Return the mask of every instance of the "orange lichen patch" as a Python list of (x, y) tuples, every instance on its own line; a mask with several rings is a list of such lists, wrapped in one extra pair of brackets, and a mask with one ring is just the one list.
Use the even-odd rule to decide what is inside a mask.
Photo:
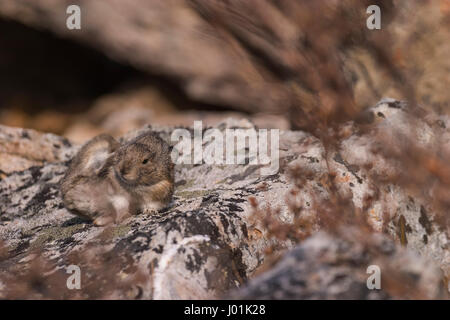
[(344, 176), (336, 178), (336, 182), (343, 183), (345, 183), (350, 181), (350, 177), (347, 175), (345, 176)]
[(369, 214), (371, 217), (377, 221), (381, 221), (381, 219), (375, 210), (376, 209), (370, 209)]
[(380, 216), (379, 213), (377, 213), (375, 209), (370, 209), (367, 213), (367, 221), (374, 231), (381, 232), (383, 229), (383, 220)]
[(249, 238), (252, 240), (257, 240), (262, 238), (263, 237), (263, 233), (258, 229), (254, 227), (249, 227), (248, 230)]

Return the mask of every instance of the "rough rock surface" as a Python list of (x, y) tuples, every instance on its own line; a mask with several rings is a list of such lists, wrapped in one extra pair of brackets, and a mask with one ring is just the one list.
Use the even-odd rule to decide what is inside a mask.
[[(251, 211), (247, 198), (251, 195), (270, 201), (273, 205), (284, 206), (283, 198), (278, 196), (287, 192), (289, 186), (285, 176), (259, 176), (259, 166), (209, 166), (205, 165), (178, 167), (176, 173), (177, 188), (172, 206), (166, 211), (154, 216), (143, 215), (131, 218), (120, 225), (109, 228), (98, 228), (73, 216), (63, 207), (58, 184), (67, 169), (67, 162), (57, 162), (30, 168), (24, 171), (12, 173), (1, 181), (0, 238), (5, 241), (11, 256), (0, 263), (2, 269), (10, 271), (8, 276), (20, 271), (35, 255), (27, 249), (38, 249), (60, 269), (66, 267), (74, 254), (89, 255), (95, 250), (118, 257), (113, 261), (109, 261), (108, 265), (123, 266), (115, 272), (128, 275), (126, 270), (135, 265), (132, 275), (142, 272), (147, 280), (140, 288), (140, 297), (157, 299), (202, 298), (212, 297), (242, 283), (263, 259), (264, 240), (251, 241), (252, 235), (245, 222), (245, 215)], [(222, 125), (222, 129), (237, 126), (252, 126), (248, 121), (231, 121)], [(127, 297), (123, 292), (115, 293), (108, 292), (100, 297)], [(264, 191), (258, 189), (258, 185), (264, 181), (270, 182), (271, 188)], [(168, 139), (170, 130), (159, 130), (161, 137)], [(90, 267), (83, 265), (84, 258), (79, 258), (76, 264), (86, 270)], [(66, 290), (60, 294), (64, 297), (74, 297)], [(124, 139), (130, 139), (140, 132), (132, 132)], [(132, 260), (123, 265), (119, 262), (126, 257)], [(85, 297), (94, 297), (85, 292)], [(103, 291), (100, 286), (96, 294)], [(85, 286), (90, 287), (90, 279)]]
[[(227, 298), (240, 299), (389, 299), (397, 297), (387, 292), (404, 289), (401, 293), (397, 291), (396, 295), (409, 299), (433, 299), (445, 297), (444, 287), (440, 285), (442, 280), (435, 266), (422, 259), (418, 255), (397, 246), (390, 240), (380, 234), (373, 235), (358, 242), (351, 238), (361, 239), (361, 234), (354, 230), (346, 229), (347, 239), (320, 232), (287, 253), (277, 265), (269, 271), (260, 276), (255, 278), (246, 286), (230, 294)], [(380, 287), (368, 290), (367, 284), (369, 276), (375, 273), (369, 266), (378, 266), (380, 273)], [(369, 284), (375, 284), (372, 279)]]
[[(330, 198), (330, 189), (323, 178), (334, 175), (339, 194), (349, 195), (356, 209), (365, 207), (370, 223), (378, 230), (385, 226), (394, 239), (426, 258), (435, 262), (448, 278), (450, 265), (448, 229), (435, 223), (433, 205), (388, 181), (382, 188), (375, 179), (379, 175), (384, 176), (397, 169), (375, 152), (372, 144), (376, 143), (377, 134), (410, 129), (410, 123), (404, 119), (412, 117), (403, 103), (388, 99), (381, 102), (368, 112), (370, 130), (356, 131), (357, 124), (349, 123), (341, 129), (345, 134), (339, 151), (326, 150), (319, 140), (307, 133), (299, 131), (280, 131), (280, 170), (275, 175), (261, 175), (262, 165), (176, 165), (176, 189), (173, 204), (165, 211), (153, 216), (142, 215), (130, 218), (118, 226), (96, 227), (73, 216), (63, 207), (58, 184), (67, 169), (66, 157), (50, 159), (43, 164), (9, 174), (0, 180), (0, 238), (9, 254), (0, 254), (0, 269), (4, 270), (0, 292), (1, 297), (23, 297), (22, 291), (28, 297), (85, 298), (110, 298), (197, 299), (217, 297), (245, 282), (264, 260), (267, 248), (273, 243), (263, 226), (249, 220), (253, 210), (248, 198), (252, 196), (261, 208), (269, 207), (279, 209), (279, 219), (287, 223), (294, 219), (290, 210), (292, 190), (298, 191), (296, 201), (302, 204), (304, 215), (315, 215), (313, 203)], [(424, 145), (434, 150), (438, 138), (449, 134), (450, 122), (443, 117), (437, 126), (418, 119), (415, 127), (424, 139)], [(21, 291), (17, 284), (19, 278), (29, 279), (33, 264), (40, 255), (50, 264), (39, 280), (40, 285)], [(65, 268), (72, 264), (79, 265), (82, 275), (82, 291), (67, 290)], [(287, 172), (297, 166), (312, 173), (300, 189), (294, 185)], [(247, 121), (228, 120), (216, 127), (222, 131), (228, 128), (252, 128), (252, 124)], [(421, 278), (428, 279), (443, 278), (439, 273), (424, 267)], [(54, 148), (68, 157), (78, 149), (67, 144)], [(171, 128), (152, 128), (170, 142)], [(387, 254), (389, 267), (397, 265), (403, 256)], [(398, 233), (397, 219), (406, 220), (407, 234)], [(319, 292), (302, 294), (298, 297), (323, 297)], [(427, 289), (430, 297), (436, 297), (439, 290), (434, 287)], [(20, 137), (21, 129), (7, 129), (15, 131), (18, 142), (28, 138)], [(283, 247), (292, 247), (291, 239), (277, 243)], [(122, 139), (130, 139), (140, 132), (132, 132)], [(332, 241), (325, 237), (322, 243)], [(62, 290), (51, 291), (59, 286)]]
[(45, 134), (29, 129), (20, 129), (12, 128), (0, 125), (0, 174), (4, 175), (16, 171), (22, 171), (32, 166), (38, 166), (48, 162), (68, 161), (74, 154), (76, 149), (71, 148), (71, 143), (66, 139), (53, 134)]

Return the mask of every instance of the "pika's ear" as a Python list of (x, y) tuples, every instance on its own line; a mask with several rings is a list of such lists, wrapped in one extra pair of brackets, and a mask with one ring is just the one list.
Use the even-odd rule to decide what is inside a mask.
[(106, 159), (102, 165), (95, 171), (95, 174), (98, 176), (104, 176), (107, 174), (108, 170), (114, 163), (114, 155), (112, 152)]

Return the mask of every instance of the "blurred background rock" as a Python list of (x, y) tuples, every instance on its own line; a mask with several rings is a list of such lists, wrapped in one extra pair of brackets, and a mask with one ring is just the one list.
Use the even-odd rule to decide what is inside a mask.
[[(360, 110), (374, 104), (385, 96), (411, 100), (442, 113), (449, 113), (450, 31), (450, 0), (414, 1), (404, 0), (373, 1), (239, 0), (226, 1), (212, 0), (128, 0), (67, 1), (63, 0), (0, 0), (0, 123), (64, 135), (78, 144), (103, 131), (118, 136), (146, 124), (191, 126), (194, 120), (203, 120), (205, 125), (213, 125), (225, 117), (248, 117), (259, 127), (287, 129), (304, 129), (350, 118)], [(366, 9), (369, 4), (379, 4), (382, 10), (382, 30), (371, 31), (366, 28)], [(81, 7), (82, 30), (66, 29), (66, 7), (74, 3)]]

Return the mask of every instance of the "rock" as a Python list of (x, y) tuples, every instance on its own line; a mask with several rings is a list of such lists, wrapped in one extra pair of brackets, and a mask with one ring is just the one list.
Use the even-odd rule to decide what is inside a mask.
[[(410, 1), (406, 3), (399, 3), (394, 18), (388, 28), (391, 33), (392, 39), (395, 44), (395, 52), (392, 60), (405, 75), (405, 80), (416, 89), (411, 93), (419, 103), (448, 114), (449, 106), (449, 97), (446, 88), (447, 71), (450, 67), (450, 61), (446, 58), (450, 51), (450, 44), (442, 40), (450, 37), (449, 19), (450, 12), (445, 9), (442, 1)], [(370, 106), (375, 104), (381, 97), (386, 96), (401, 98), (401, 82), (384, 70), (374, 54), (368, 49), (354, 48), (347, 52), (348, 56), (346, 60), (347, 67), (352, 72), (354, 81), (353, 90), (357, 104), (363, 106)], [(387, 40), (383, 35), (383, 41)], [(417, 37), (413, 36), (421, 34)]]
[(341, 194), (351, 194), (353, 203), (359, 208), (366, 208), (373, 226), (380, 231), (384, 228), (397, 239), (404, 238), (404, 244), (429, 258), (437, 260), (442, 267), (446, 276), (450, 275), (449, 229), (447, 200), (433, 190), (448, 189), (448, 174), (443, 167), (440, 173), (434, 172), (426, 163), (441, 154), (448, 158), (449, 150), (445, 143), (448, 139), (449, 129), (449, 118), (444, 116), (433, 119), (424, 117), (417, 118), (412, 110), (404, 103), (391, 99), (384, 99), (368, 111), (375, 116), (370, 130), (364, 134), (353, 134), (341, 142), (339, 152), (329, 157), (330, 168), (336, 172)]
[[(275, 205), (283, 205), (283, 198), (278, 196), (286, 191), (289, 186), (285, 176), (260, 176), (260, 166), (233, 165), (229, 166), (178, 166), (176, 173), (177, 185), (173, 205), (166, 211), (154, 216), (142, 215), (130, 218), (120, 225), (103, 228), (99, 228), (84, 222), (70, 214), (63, 206), (58, 185), (67, 168), (67, 162), (57, 162), (33, 167), (27, 170), (10, 174), (0, 182), (0, 239), (4, 240), (10, 255), (0, 265), (6, 270), (3, 296), (14, 296), (21, 290), (15, 289), (21, 274), (32, 268), (29, 264), (37, 254), (49, 260), (53, 268), (45, 278), (45, 283), (52, 283), (61, 277), (67, 265), (76, 264), (81, 268), (84, 288), (80, 296), (85, 298), (102, 297), (128, 298), (128, 289), (133, 290), (132, 286), (119, 290), (129, 279), (142, 274), (143, 281), (132, 282), (142, 299), (197, 299), (214, 297), (243, 283), (264, 258), (264, 239), (253, 239), (245, 220), (251, 209), (246, 197), (251, 196), (271, 201)], [(28, 297), (47, 297), (53, 294), (51, 288), (41, 291), (26, 291)], [(63, 286), (58, 297), (71, 298), (78, 297), (78, 293), (73, 293)], [(234, 122), (230, 120), (220, 126), (223, 130), (240, 123), (251, 125), (248, 121)], [(265, 180), (271, 181), (271, 190), (258, 190), (258, 185)], [(168, 140), (171, 130), (159, 130), (160, 136)], [(123, 139), (130, 139), (139, 134), (140, 131), (131, 133)], [(94, 257), (104, 262), (97, 264), (90, 260)], [(105, 276), (105, 268), (112, 273)], [(115, 282), (116, 288), (107, 287)], [(293, 156), (294, 149), (288, 153)], [(299, 133), (300, 138), (306, 134)]]
[[(439, 297), (436, 277), (441, 277), (431, 265), (436, 264), (448, 279), (450, 266), (449, 255), (448, 227), (439, 220), (443, 203), (438, 196), (445, 185), (433, 178), (434, 193), (420, 193), (404, 182), (402, 172), (415, 181), (418, 177), (412, 176), (409, 161), (399, 165), (395, 154), (389, 154), (389, 144), (383, 144), (386, 154), (377, 149), (387, 134), (392, 146), (401, 147), (401, 132), (413, 136), (432, 158), (442, 136), (447, 135), (450, 125), (445, 118), (420, 118), (402, 102), (386, 99), (367, 111), (373, 114), (364, 124), (348, 123), (340, 127), (338, 144), (325, 147), (319, 139), (303, 131), (281, 131), (279, 135), (279, 171), (271, 175), (262, 174), (268, 165), (218, 165), (212, 164), (176, 165), (176, 188), (173, 203), (169, 208), (153, 216), (141, 215), (132, 217), (119, 225), (96, 227), (73, 216), (63, 207), (58, 185), (67, 168), (67, 160), (79, 147), (62, 143), (58, 154), (27, 169), (9, 173), (0, 180), (0, 238), (7, 253), (0, 260), (0, 268), (6, 271), (1, 276), (0, 297), (53, 298), (200, 299), (219, 297), (249, 281), (274, 248), (278, 251), (290, 249), (299, 241), (320, 229), (333, 235), (333, 229), (346, 225), (349, 211), (367, 220), (372, 227), (406, 248), (402, 251), (386, 239), (381, 246), (374, 240), (374, 248), (389, 250), (380, 256), (390, 258), (379, 262), (386, 269), (393, 270), (404, 261), (415, 263), (411, 267), (418, 276), (413, 285), (424, 289), (427, 297)], [(337, 297), (337, 292), (344, 293), (347, 284), (360, 288), (351, 297), (377, 298), (398, 297), (403, 295), (366, 294), (362, 290), (363, 279), (345, 276), (342, 289), (324, 292), (327, 279), (319, 279), (319, 287), (298, 294), (305, 297)], [(320, 244), (341, 255), (341, 248), (329, 244), (342, 241), (330, 235), (319, 235), (304, 243), (291, 254), (307, 251), (306, 268), (313, 259), (319, 269), (324, 266), (314, 248)], [(71, 265), (80, 266), (82, 281), (81, 290), (67, 290), (65, 269)], [(325, 225), (323, 213), (337, 195), (348, 200), (347, 207), (329, 207), (336, 228)], [(229, 119), (215, 127), (223, 132), (228, 128), (253, 128), (251, 121)], [(54, 135), (31, 134), (30, 150), (43, 141), (62, 141)], [(174, 128), (150, 126), (170, 144)], [(366, 247), (350, 242), (349, 248), (361, 257)], [(29, 139), (18, 134), (9, 139), (11, 145), (23, 143)], [(122, 141), (131, 139), (149, 127), (122, 136)], [(375, 255), (365, 259), (357, 266), (362, 267), (379, 258)], [(310, 217), (312, 224), (297, 224), (299, 218)], [(265, 212), (272, 220), (267, 220), (256, 212)], [(283, 263), (281, 269), (274, 269), (274, 275), (287, 266)], [(410, 257), (407, 250), (421, 256)], [(428, 167), (416, 168), (426, 173)], [(344, 272), (350, 272), (343, 261)], [(22, 129), (3, 128), (15, 132)], [(361, 227), (367, 234), (371, 228)], [(422, 285), (426, 278), (430, 286)], [(372, 248), (369, 240), (366, 248)]]
[[(126, 4), (120, 1), (98, 1), (94, 3), (84, 0), (74, 2), (38, 0), (31, 7), (27, 1), (0, 2), (0, 16), (15, 20), (38, 29), (44, 29), (58, 35), (90, 46), (114, 59), (131, 65), (140, 70), (174, 79), (177, 83), (184, 83), (183, 89), (190, 97), (203, 102), (221, 105), (234, 105), (245, 111), (274, 109), (275, 105), (279, 106), (286, 93), (282, 86), (274, 86), (264, 81), (255, 68), (242, 59), (232, 46), (219, 36), (211, 25), (204, 21), (193, 5), (185, 1), (174, 1), (170, 2), (133, 0)], [(82, 28), (74, 32), (66, 27), (66, 8), (72, 4), (80, 5), (82, 13)], [(249, 78), (248, 72), (255, 74)], [(213, 36), (203, 36), (211, 33)], [(47, 19), (42, 19), (43, 14)]]
[(0, 125), (0, 173), (7, 174), (16, 171), (22, 171), (33, 166), (39, 166), (49, 162), (58, 162), (70, 160), (76, 152), (76, 148), (73, 148), (71, 144), (67, 139), (51, 134), (43, 134), (34, 130), (29, 129), (13, 128)]
[[(417, 255), (398, 246), (391, 240), (379, 234), (368, 236), (347, 228), (344, 233), (347, 237), (341, 237), (320, 232), (288, 252), (271, 270), (258, 277), (254, 278), (248, 285), (230, 294), (227, 298), (248, 300), (263, 299), (359, 299), (390, 299), (394, 298), (409, 299), (442, 299), (446, 297), (444, 288), (442, 284), (442, 274), (436, 267)], [(380, 288), (369, 289), (367, 283), (370, 276), (374, 274), (368, 266), (375, 266), (379, 268), (380, 274)]]
[(151, 86), (132, 87), (110, 95), (105, 95), (96, 101), (87, 113), (64, 131), (64, 136), (74, 143), (84, 143), (98, 134), (107, 133), (115, 137), (119, 137), (131, 131), (139, 129), (147, 123), (157, 124), (162, 126), (179, 127), (187, 127), (192, 125), (194, 121), (202, 121), (205, 127), (216, 126), (226, 117), (241, 118), (248, 117), (259, 128), (268, 128), (289, 129), (289, 122), (281, 115), (258, 114), (248, 115), (242, 112), (232, 111), (225, 112), (211, 111), (175, 111), (173, 105)]
[[(96, 1), (79, 0), (75, 1), (35, 0), (31, 6), (27, 0), (0, 2), (0, 18), (17, 21), (37, 30), (43, 30), (89, 47), (123, 64), (128, 64), (145, 73), (172, 80), (190, 99), (219, 107), (228, 107), (246, 112), (275, 112), (287, 117), (291, 124), (302, 128), (303, 123), (296, 123), (299, 119), (292, 116), (299, 104), (302, 110), (314, 103), (316, 97), (307, 93), (312, 91), (323, 96), (324, 114), (337, 102), (342, 101), (340, 111), (346, 110), (354, 97), (359, 108), (371, 106), (385, 95), (406, 99), (404, 80), (416, 88), (414, 94), (417, 101), (444, 112), (448, 107), (447, 77), (449, 45), (448, 11), (441, 1), (409, 1), (408, 5), (395, 1), (375, 1), (382, 8), (385, 27), (380, 41), (365, 26), (367, 1), (360, 4), (360, 15), (353, 16), (354, 3), (350, 1), (314, 3), (307, 1), (288, 2), (278, 5), (270, 1), (264, 1), (256, 7), (244, 1), (221, 1), (199, 0), (162, 2), (157, 0)], [(74, 4), (81, 6), (82, 27), (79, 31), (66, 28), (67, 7)], [(385, 59), (390, 61), (387, 65), (382, 63), (377, 48), (382, 48)], [(350, 79), (343, 79), (341, 69), (346, 69)], [(343, 12), (353, 19), (341, 19)], [(312, 46), (309, 41), (319, 41)], [(338, 59), (342, 54), (347, 58)]]

